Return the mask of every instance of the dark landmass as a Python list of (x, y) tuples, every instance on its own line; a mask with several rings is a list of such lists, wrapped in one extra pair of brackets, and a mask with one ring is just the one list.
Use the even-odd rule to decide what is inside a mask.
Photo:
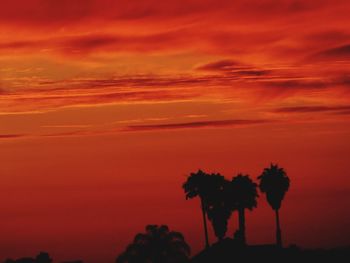
[(209, 248), (192, 257), (190, 260), (191, 263), (218, 262), (222, 263), (235, 262), (278, 262), (282, 263), (287, 262), (350, 262), (350, 247), (345, 247), (330, 249), (302, 249), (296, 246), (291, 246), (287, 248), (281, 248), (273, 244), (246, 246), (238, 245), (233, 239), (227, 238), (214, 244)]
[[(251, 262), (288, 263), (311, 262), (309, 263), (320, 262), (329, 262), (333, 263), (344, 262), (350, 262), (350, 247), (342, 247), (330, 249), (303, 249), (296, 246), (292, 246), (285, 248), (280, 248), (273, 244), (245, 246), (241, 246), (234, 240), (230, 238), (227, 238), (212, 245), (191, 258), (178, 260), (173, 258), (168, 258), (164, 261), (162, 260), (158, 261), (138, 260), (132, 260), (127, 262), (134, 263), (230, 263)], [(23, 258), (15, 260), (8, 259), (2, 263), (53, 263), (57, 262), (50, 258), (47, 253), (42, 252), (35, 258)], [(84, 263), (80, 260), (72, 261), (58, 262), (61, 263)]]

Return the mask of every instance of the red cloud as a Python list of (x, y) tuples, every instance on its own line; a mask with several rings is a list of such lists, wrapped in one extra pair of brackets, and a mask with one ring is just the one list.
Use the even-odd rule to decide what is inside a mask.
[(348, 45), (339, 46), (334, 48), (327, 49), (317, 53), (311, 57), (315, 59), (319, 59), (323, 60), (323, 59), (327, 60), (331, 59), (336, 60), (349, 60), (350, 58), (350, 44), (346, 44)]
[(229, 120), (224, 120), (202, 121), (198, 122), (176, 123), (165, 124), (147, 125), (132, 125), (125, 128), (125, 131), (139, 131), (160, 130), (177, 129), (200, 128), (220, 127), (235, 126), (239, 126), (252, 125), (263, 124), (271, 121), (266, 120), (252, 120), (236, 119), (233, 119)]
[(24, 137), (26, 135), (20, 134), (0, 134), (0, 139), (12, 139)]
[(275, 109), (274, 112), (283, 113), (307, 113), (326, 112), (333, 112), (339, 114), (346, 114), (350, 113), (350, 106), (348, 105), (340, 105), (336, 106), (306, 106), (286, 107)]
[(227, 71), (235, 69), (244, 69), (248, 68), (241, 63), (237, 61), (226, 59), (227, 60), (222, 60), (213, 62), (197, 67), (198, 70), (218, 71)]

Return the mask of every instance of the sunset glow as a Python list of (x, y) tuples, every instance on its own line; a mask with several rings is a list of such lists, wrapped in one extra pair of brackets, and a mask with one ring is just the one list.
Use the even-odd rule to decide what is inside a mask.
[[(195, 254), (204, 245), (198, 200), (186, 201), (181, 186), (190, 172), (203, 169), (209, 172), (219, 172), (229, 178), (240, 172), (249, 173), (254, 180), (271, 161), (284, 167), (292, 181), (281, 212), (285, 243), (311, 247), (336, 247), (350, 244), (349, 220), (350, 181), (349, 177), (350, 131), (350, 2), (345, 0), (328, 1), (272, 0), (231, 1), (227, 0), (170, 0), (164, 1), (142, 0), (1, 0), (0, 5), (0, 232), (0, 261), (8, 257), (31, 255), (43, 250), (48, 251), (58, 260), (82, 258), (87, 263), (99, 263), (99, 257), (110, 263), (146, 224), (166, 224), (184, 233)], [(273, 243), (274, 216), (264, 198), (259, 198), (258, 209), (247, 213), (247, 237), (250, 243)], [(228, 235), (232, 237), (235, 225), (232, 220)]]

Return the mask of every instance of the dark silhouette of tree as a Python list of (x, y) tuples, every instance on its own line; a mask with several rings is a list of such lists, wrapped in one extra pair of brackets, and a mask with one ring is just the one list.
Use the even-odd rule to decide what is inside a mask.
[(36, 257), (36, 263), (50, 263), (54, 260), (52, 260), (47, 252), (40, 252)]
[(8, 259), (4, 262), (7, 263), (50, 263), (54, 260), (52, 260), (47, 252), (41, 252), (36, 256), (35, 260), (34, 258), (21, 258), (16, 260)]
[(230, 184), (229, 192), (228, 193), (228, 197), (231, 203), (231, 211), (237, 210), (239, 218), (239, 230), (235, 234), (235, 238), (239, 240), (242, 244), (246, 245), (245, 222), (245, 209), (253, 210), (257, 205), (257, 199), (258, 195), (257, 190), (257, 185), (250, 179), (249, 175), (238, 174), (237, 176), (233, 178)]
[(223, 239), (227, 231), (227, 223), (231, 215), (231, 211), (230, 207), (227, 202), (225, 193), (227, 186), (230, 183), (222, 175), (218, 174), (211, 174), (208, 178), (210, 185), (209, 195), (207, 199), (208, 201), (207, 212), (209, 220), (211, 221), (213, 226), (214, 232), (219, 241)]
[(35, 259), (31, 258), (21, 258), (19, 259), (18, 259), (14, 262), (17, 263), (36, 263)]
[(258, 177), (260, 181), (259, 187), (262, 193), (266, 194), (267, 201), (275, 212), (276, 220), (276, 243), (278, 246), (282, 246), (282, 241), (280, 224), (279, 215), (279, 210), (281, 206), (281, 203), (285, 195), (289, 188), (290, 180), (287, 175), (283, 168), (278, 167), (278, 165), (271, 164), (270, 167), (264, 169), (263, 173)]
[(183, 188), (186, 195), (186, 199), (191, 199), (198, 196), (200, 198), (202, 214), (204, 230), (205, 240), (205, 245), (207, 249), (209, 246), (208, 229), (207, 227), (206, 214), (208, 202), (208, 198), (210, 194), (209, 175), (204, 172), (200, 170), (199, 169), (197, 173), (191, 173), (189, 177), (188, 175), (187, 181), (183, 184)]
[(190, 248), (181, 233), (169, 231), (168, 227), (164, 225), (160, 226), (154, 225), (147, 225), (145, 233), (140, 233), (135, 236), (134, 240), (118, 258), (117, 257), (116, 263), (178, 263), (187, 262), (190, 254)]

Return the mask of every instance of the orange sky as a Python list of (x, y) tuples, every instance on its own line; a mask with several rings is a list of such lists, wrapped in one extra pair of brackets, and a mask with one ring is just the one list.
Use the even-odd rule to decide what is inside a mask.
[[(137, 1), (87, 0), (2, 0), (0, 6), (0, 199), (0, 258), (33, 255), (39, 250), (48, 250), (57, 259), (83, 258), (87, 263), (98, 263), (98, 257), (110, 262), (147, 223), (164, 223), (184, 233), (195, 252), (201, 248), (203, 235), (197, 201), (185, 202), (181, 187), (187, 173), (199, 169), (224, 173), (228, 178), (239, 172), (250, 173), (254, 179), (271, 162), (277, 162), (286, 169), (293, 182), (282, 209), (282, 221), (286, 243), (296, 243), (307, 247), (349, 245), (349, 212), (343, 209), (348, 206), (350, 194), (348, 161), (350, 153), (350, 4), (346, 0), (326, 1), (258, 0), (244, 1), (202, 0)], [(248, 215), (248, 240), (252, 243), (274, 242), (274, 217), (262, 197), (257, 210)], [(233, 216), (229, 236), (233, 233), (236, 215)]]

